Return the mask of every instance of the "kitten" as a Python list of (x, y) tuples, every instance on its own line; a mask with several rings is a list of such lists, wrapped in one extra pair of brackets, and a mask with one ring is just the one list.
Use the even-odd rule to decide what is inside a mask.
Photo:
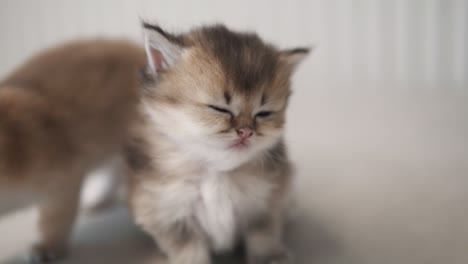
[(296, 66), (308, 54), (308, 49), (302, 48), (283, 51), (263, 42), (256, 34), (234, 32), (220, 25), (199, 28), (185, 34), (177, 35), (167, 33), (157, 26), (145, 24), (145, 41), (150, 77), (146, 83), (140, 108), (141, 120), (134, 129), (132, 140), (126, 150), (127, 160), (132, 177), (131, 202), (136, 222), (155, 239), (171, 264), (206, 264), (211, 262), (210, 253), (231, 249), (239, 241), (245, 241), (249, 264), (290, 263), (291, 259), (282, 241), (283, 212), (285, 208), (292, 177), (292, 170), (283, 140), (285, 113), (290, 93), (290, 78)]
[(16, 197), (25, 205), (35, 201), (39, 207), (39, 218), (40, 240), (34, 249), (33, 260), (39, 262), (63, 255), (77, 210), (81, 183), (85, 174), (102, 163), (122, 153), (122, 147), (127, 138), (128, 124), (135, 114), (139, 95), (139, 71), (146, 63), (144, 49), (123, 41), (97, 40), (71, 43), (45, 51), (29, 60), (0, 83), (0, 206), (11, 210)]

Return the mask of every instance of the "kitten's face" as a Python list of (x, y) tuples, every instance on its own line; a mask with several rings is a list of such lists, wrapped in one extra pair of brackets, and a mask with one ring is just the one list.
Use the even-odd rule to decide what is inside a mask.
[[(282, 136), (285, 120), (285, 112), (289, 95), (289, 80), (293, 66), (288, 62), (286, 54), (264, 44), (258, 38), (237, 35), (221, 28), (222, 32), (211, 32), (199, 33), (188, 37), (192, 44), (182, 49), (176, 62), (169, 69), (160, 71), (157, 82), (152, 86), (147, 87), (148, 94), (144, 99), (145, 109), (155, 124), (155, 128), (188, 152), (222, 170), (235, 168), (255, 156), (261, 155), (276, 144)], [(230, 43), (224, 43), (227, 37)]]

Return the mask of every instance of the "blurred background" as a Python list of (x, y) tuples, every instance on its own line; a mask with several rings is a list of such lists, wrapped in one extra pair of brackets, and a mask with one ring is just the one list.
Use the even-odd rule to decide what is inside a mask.
[[(0, 77), (5, 75), (34, 53), (51, 45), (78, 38), (107, 37), (129, 38), (141, 43), (140, 19), (157, 22), (166, 30), (183, 31), (194, 26), (216, 22), (224, 23), (234, 29), (254, 31), (277, 46), (286, 48), (307, 45), (316, 47), (313, 53), (300, 68), (294, 78), (294, 93), (289, 111), (287, 140), (297, 168), (296, 212), (293, 227), (288, 234), (289, 243), (296, 255), (298, 263), (343, 263), (376, 264), (392, 263), (411, 264), (428, 263), (465, 264), (468, 260), (468, 0), (332, 0), (256, 1), (98, 0), (0, 0)], [(153, 246), (130, 223), (123, 208), (97, 216), (83, 216), (77, 229), (70, 263), (144, 263), (151, 254)], [(0, 261), (12, 262), (11, 258), (21, 253), (34, 238), (34, 210), (19, 212), (0, 221)]]
[(307, 76), (311, 79), (353, 88), (369, 83), (388, 86), (409, 86), (414, 90), (429, 89), (460, 90), (467, 85), (467, 41), (468, 9), (466, 0), (360, 0), (230, 1), (209, 1), (113, 0), (40, 0), (1, 0), (0, 23), (2, 59), (0, 63), (0, 73), (6, 72), (36, 51), (62, 41), (81, 37), (106, 36), (131, 38), (140, 41), (139, 18), (158, 22), (166, 28), (181, 31), (197, 25), (216, 22), (224, 23), (234, 28), (257, 31), (265, 38), (282, 47), (309, 44), (318, 47), (308, 66), (312, 67)]

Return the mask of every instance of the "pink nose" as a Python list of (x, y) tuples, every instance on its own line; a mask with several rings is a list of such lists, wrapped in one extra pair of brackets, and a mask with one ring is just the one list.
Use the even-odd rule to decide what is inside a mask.
[(247, 139), (251, 137), (253, 134), (253, 130), (251, 128), (246, 127), (242, 128), (236, 129), (236, 131), (239, 137), (243, 139)]

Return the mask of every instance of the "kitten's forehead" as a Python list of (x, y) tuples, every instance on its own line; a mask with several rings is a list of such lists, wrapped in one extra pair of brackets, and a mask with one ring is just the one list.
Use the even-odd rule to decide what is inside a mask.
[(279, 64), (278, 52), (273, 47), (266, 44), (255, 34), (238, 33), (230, 31), (223, 26), (214, 26), (216, 27), (203, 28), (191, 34), (192, 41), (198, 46), (219, 65), (226, 78), (227, 83), (234, 92), (238, 92), (250, 94), (260, 87), (267, 84), (272, 81), (278, 70)]

